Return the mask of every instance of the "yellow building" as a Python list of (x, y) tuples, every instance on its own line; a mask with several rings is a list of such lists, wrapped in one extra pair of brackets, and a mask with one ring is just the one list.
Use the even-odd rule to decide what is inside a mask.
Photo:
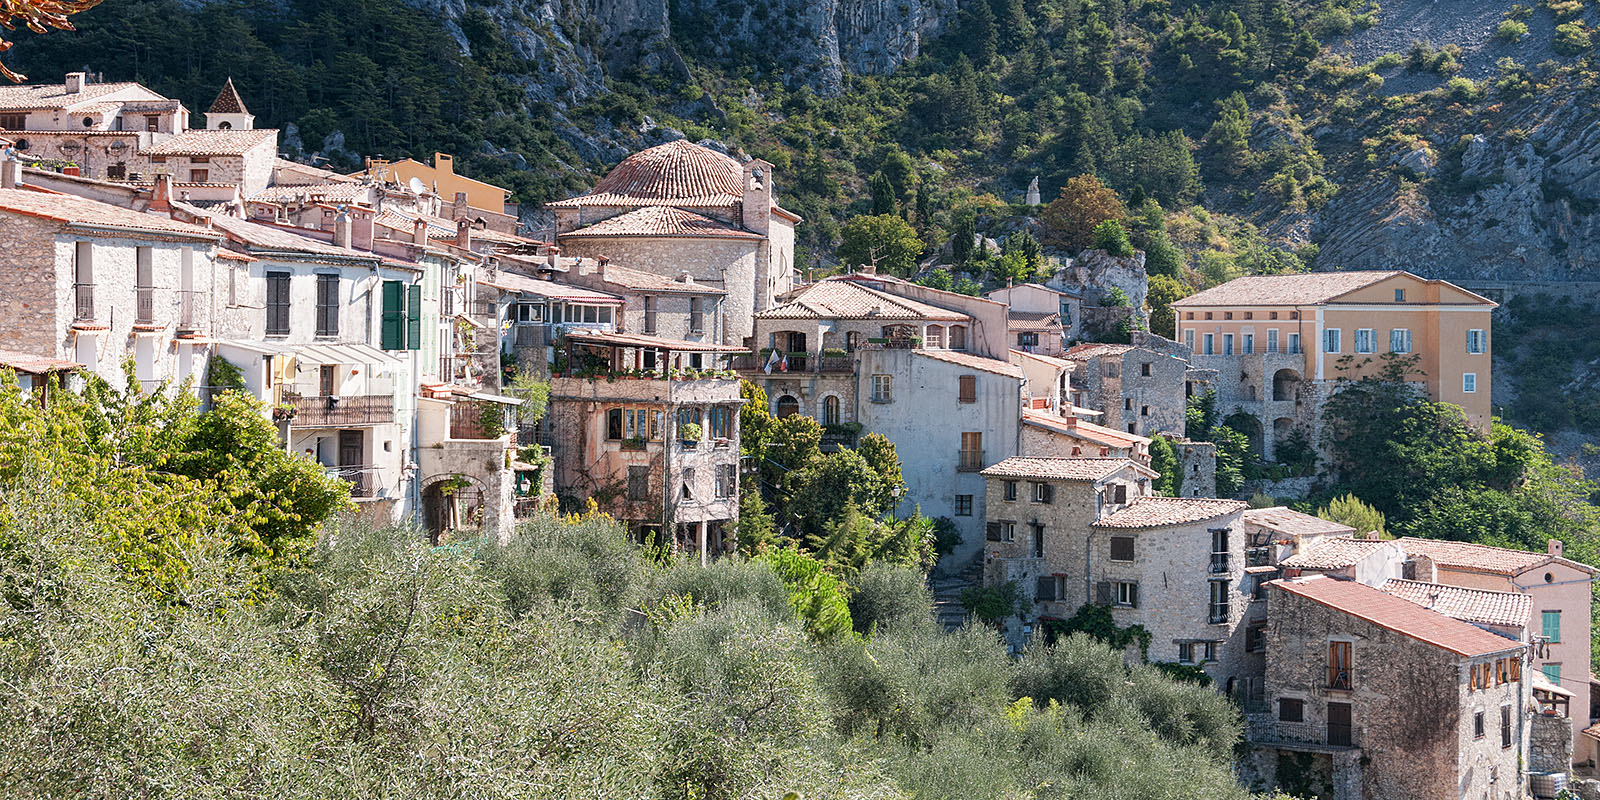
[(1317, 412), (1337, 378), (1375, 374), (1387, 353), (1418, 357), (1409, 379), (1425, 386), (1431, 399), (1461, 406), (1472, 424), (1486, 431), (1490, 423), (1491, 313), (1497, 304), (1445, 281), (1424, 279), (1403, 271), (1356, 271), (1240, 278), (1172, 303), (1177, 316), (1177, 337), (1194, 352), (1193, 367), (1217, 370), (1218, 419), (1242, 412), (1259, 420), (1259, 430), (1246, 431), (1263, 454), (1274, 454), (1274, 444), (1299, 427), (1312, 434), (1318, 425)]
[(466, 194), (467, 205), (474, 209), (501, 214), (507, 214), (506, 204), (509, 192), (504, 188), (456, 174), (453, 167), (453, 155), (435, 152), (432, 167), (413, 159), (389, 162), (374, 159), (369, 164), (370, 173), (377, 179), (407, 185), (413, 177), (420, 180), (424, 187), (435, 193), (448, 204), (460, 193)]

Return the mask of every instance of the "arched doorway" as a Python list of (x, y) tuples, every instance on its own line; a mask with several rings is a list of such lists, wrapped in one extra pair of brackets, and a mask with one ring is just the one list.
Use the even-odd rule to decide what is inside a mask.
[(781, 419), (799, 413), (800, 409), (798, 400), (791, 395), (786, 394), (779, 397), (775, 404), (775, 416)]
[(1296, 400), (1301, 381), (1301, 377), (1295, 370), (1286, 368), (1277, 371), (1273, 377), (1273, 401), (1279, 401)]
[(822, 425), (838, 425), (840, 422), (840, 403), (839, 398), (835, 395), (829, 395), (824, 399)]
[(431, 542), (437, 546), (452, 533), (465, 530), (475, 530), (481, 527), (484, 508), (482, 487), (474, 480), (461, 474), (436, 476), (423, 488), (422, 499), (423, 521)]

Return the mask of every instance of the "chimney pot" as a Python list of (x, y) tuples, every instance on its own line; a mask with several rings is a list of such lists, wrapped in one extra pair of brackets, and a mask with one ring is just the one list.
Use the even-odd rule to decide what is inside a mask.
[(66, 73), (64, 81), (64, 89), (67, 94), (76, 94), (81, 92), (87, 80), (87, 74), (83, 72)]
[(0, 188), (9, 189), (17, 189), (22, 183), (22, 162), (11, 159), (0, 160)]
[(1556, 539), (1549, 539), (1547, 543), (1547, 554), (1559, 557), (1562, 557), (1564, 553), (1564, 544), (1562, 540)]
[(465, 218), (457, 220), (457, 228), (456, 243), (458, 247), (464, 250), (471, 250), (471, 222)]
[(333, 244), (339, 247), (346, 248), (351, 248), (351, 234), (352, 230), (351, 221), (348, 213), (341, 209), (334, 222), (334, 229)]
[(428, 242), (428, 224), (425, 219), (419, 218), (414, 220), (413, 243), (420, 247), (425, 247)]
[(173, 209), (171, 204), (172, 190), (172, 178), (170, 174), (163, 173), (156, 176), (152, 196), (149, 205), (149, 210), (157, 212), (165, 212), (170, 213)]

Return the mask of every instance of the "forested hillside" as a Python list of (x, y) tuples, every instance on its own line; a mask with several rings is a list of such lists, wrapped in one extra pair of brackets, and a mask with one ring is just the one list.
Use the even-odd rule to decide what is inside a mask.
[[(1188, 227), (1178, 242), (1190, 266), (1221, 272), (1298, 266), (1320, 248), (1319, 269), (1401, 265), (1444, 277), (1591, 277), (1596, 254), (1594, 143), (1580, 133), (1594, 122), (1587, 11), (1578, 1), (1439, 15), (1404, 3), (1391, 10), (1352, 0), (1245, 0), (1193, 3), (1064, 0), (805, 4), (758, 0), (735, 3), (523, 0), (410, 7), (395, 0), (259, 1), (111, 0), (75, 19), (81, 32), (19, 37), (10, 63), (42, 80), (85, 65), (111, 79), (139, 79), (200, 109), (231, 74), (263, 124), (291, 127), (290, 149), (353, 167), (362, 155), (407, 156), (454, 150), (466, 171), (513, 187), (528, 205), (571, 194), (630, 150), (682, 134), (768, 158), (781, 167), (785, 202), (809, 218), (803, 232), (815, 263), (831, 262), (843, 220), (871, 209), (869, 182), (881, 171), (930, 251), (969, 213), (1000, 233), (1018, 225), (1023, 187), (1037, 174), (1047, 203), (1071, 176), (1093, 172), (1126, 198), (1138, 187)], [(1287, 255), (1265, 259), (1254, 226)], [(1191, 205), (1232, 217), (1214, 223)]]

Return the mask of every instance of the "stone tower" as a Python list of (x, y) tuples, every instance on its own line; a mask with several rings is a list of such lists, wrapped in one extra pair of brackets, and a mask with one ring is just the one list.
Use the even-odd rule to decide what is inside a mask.
[(242, 130), (253, 129), (255, 116), (248, 112), (230, 77), (213, 103), (206, 113), (206, 128), (213, 130), (225, 130), (229, 129)]

